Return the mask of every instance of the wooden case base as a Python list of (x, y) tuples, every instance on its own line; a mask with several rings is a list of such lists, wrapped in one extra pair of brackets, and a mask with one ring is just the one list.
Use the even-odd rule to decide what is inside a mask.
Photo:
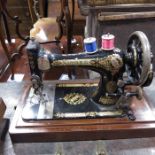
[[(27, 86), (20, 102), (17, 107), (9, 132), (13, 142), (34, 142), (69, 141), (75, 141), (98, 140), (107, 140), (114, 139), (131, 138), (150, 137), (155, 136), (155, 111), (153, 105), (155, 105), (155, 100), (153, 100), (153, 96), (155, 89), (153, 88), (155, 80), (152, 85), (144, 90), (144, 96), (142, 100), (138, 100), (134, 97), (132, 101), (131, 107), (136, 117), (136, 121), (132, 121), (126, 118), (111, 118), (81, 119), (59, 120), (53, 120), (31, 121), (24, 121), (21, 116), (23, 107), (28, 93), (31, 86)], [(78, 83), (82, 81), (66, 81), (63, 83)], [(85, 80), (85, 83), (96, 82), (96, 81)], [(61, 81), (53, 81), (49, 83), (59, 83)]]

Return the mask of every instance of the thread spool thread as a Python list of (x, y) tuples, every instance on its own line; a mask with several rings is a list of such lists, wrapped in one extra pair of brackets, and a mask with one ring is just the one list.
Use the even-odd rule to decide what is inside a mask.
[(84, 47), (86, 52), (91, 53), (96, 52), (97, 48), (96, 38), (92, 37), (88, 37), (90, 38), (85, 38), (84, 41)]
[(114, 40), (115, 42), (115, 36), (111, 34), (106, 34), (102, 35), (102, 49), (107, 50), (113, 50), (115, 47), (114, 42), (115, 44)]

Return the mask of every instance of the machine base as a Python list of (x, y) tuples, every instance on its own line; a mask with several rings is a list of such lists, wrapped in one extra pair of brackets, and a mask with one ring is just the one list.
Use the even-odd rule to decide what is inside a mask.
[[(81, 84), (64, 84), (48, 85), (44, 84), (43, 95), (44, 100), (39, 96), (35, 96), (33, 93), (33, 88), (31, 88), (23, 110), (22, 115), (23, 120), (27, 121), (34, 120), (38, 120), (59, 119), (63, 119), (84, 118), (100, 118), (123, 117), (127, 116), (127, 115), (129, 108), (125, 110), (124, 110), (116, 104), (114, 105), (102, 105), (94, 102), (91, 98), (93, 94), (97, 88), (97, 84), (87, 84), (89, 85)], [(124, 100), (123, 103), (129, 106), (128, 100)]]

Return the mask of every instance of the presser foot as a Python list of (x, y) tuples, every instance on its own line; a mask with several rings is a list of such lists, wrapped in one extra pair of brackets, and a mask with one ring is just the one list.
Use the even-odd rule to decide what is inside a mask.
[(52, 119), (53, 115), (53, 110), (54, 96), (54, 92), (53, 90), (54, 86), (49, 85), (48, 87), (44, 88), (40, 94), (35, 94), (33, 88), (30, 89), (28, 96), (26, 100), (26, 102), (22, 112), (22, 119), (26, 121), (37, 120)]

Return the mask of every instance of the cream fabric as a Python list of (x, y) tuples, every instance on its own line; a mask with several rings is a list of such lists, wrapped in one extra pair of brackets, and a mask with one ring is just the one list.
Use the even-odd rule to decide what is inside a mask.
[(30, 31), (30, 35), (31, 39), (32, 37), (37, 39), (37, 40), (41, 42), (46, 41), (52, 40), (53, 38), (53, 34), (49, 33), (51, 32), (52, 25), (56, 23), (56, 19), (54, 18), (50, 18), (51, 17), (47, 18), (42, 18), (38, 19), (38, 21), (34, 24), (32, 29)]

